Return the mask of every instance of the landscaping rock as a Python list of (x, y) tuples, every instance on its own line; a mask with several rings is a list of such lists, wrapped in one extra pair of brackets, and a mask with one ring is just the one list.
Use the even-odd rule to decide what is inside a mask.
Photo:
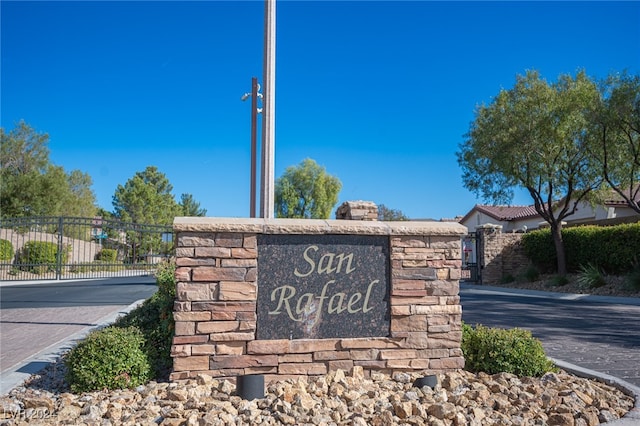
[(369, 379), (357, 368), (351, 375), (339, 370), (320, 377), (272, 382), (266, 386), (264, 398), (248, 401), (236, 396), (234, 383), (201, 375), (194, 379), (168, 383), (151, 382), (131, 390), (103, 391), (75, 395), (60, 387), (60, 381), (52, 378), (47, 389), (47, 371), (0, 398), (1, 426), (29, 424), (176, 425), (327, 425), (350, 424), (355, 426), (376, 425), (532, 425), (593, 426), (620, 418), (633, 407), (633, 399), (617, 389), (594, 380), (580, 378), (563, 372), (551, 373), (539, 378), (522, 378), (506, 373), (491, 375), (458, 371), (439, 374), (436, 389), (412, 387), (419, 375), (414, 373), (397, 373), (391, 376), (375, 372)]

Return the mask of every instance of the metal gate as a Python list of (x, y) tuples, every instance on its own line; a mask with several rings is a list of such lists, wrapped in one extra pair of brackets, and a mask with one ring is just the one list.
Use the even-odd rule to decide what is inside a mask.
[(463, 238), (462, 243), (463, 248), (462, 253), (463, 257), (462, 262), (462, 276), (461, 280), (468, 283), (481, 284), (482, 280), (481, 273), (481, 269), (479, 266), (481, 239), (481, 233), (474, 232), (469, 234)]
[(64, 217), (32, 217), (4, 219), (0, 220), (0, 280), (73, 279), (137, 276), (151, 274), (155, 271), (158, 263), (174, 254), (173, 231), (172, 226), (166, 226), (130, 223), (96, 217), (92, 218)]

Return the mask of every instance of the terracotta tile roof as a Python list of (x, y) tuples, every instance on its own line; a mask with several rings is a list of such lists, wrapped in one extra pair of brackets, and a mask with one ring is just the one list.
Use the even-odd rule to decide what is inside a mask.
[(539, 215), (533, 206), (512, 206), (500, 205), (496, 206), (488, 205), (475, 205), (473, 209), (458, 221), (463, 222), (466, 220), (476, 211), (483, 213), (499, 221), (510, 221), (515, 220), (535, 217)]
[(504, 221), (508, 221), (532, 217), (539, 215), (533, 206), (499, 206), (477, 205), (476, 209), (498, 220)]
[[(627, 205), (626, 201), (614, 190), (612, 188), (605, 197), (604, 202), (605, 205)], [(640, 190), (637, 185), (632, 188), (632, 192), (635, 192), (635, 196), (634, 200), (637, 202), (640, 202)], [(625, 188), (624, 193), (629, 197), (629, 190)]]

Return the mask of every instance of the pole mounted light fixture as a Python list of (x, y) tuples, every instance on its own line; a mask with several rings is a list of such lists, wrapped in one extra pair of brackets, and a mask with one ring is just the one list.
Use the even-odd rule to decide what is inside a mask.
[(251, 155), (250, 178), (250, 218), (256, 218), (256, 185), (257, 175), (256, 171), (257, 163), (257, 114), (262, 112), (262, 108), (259, 108), (257, 104), (258, 98), (262, 99), (263, 96), (260, 92), (260, 86), (257, 82), (257, 78), (253, 76), (252, 81), (251, 92), (248, 92), (241, 96), (241, 100), (245, 101), (251, 97)]

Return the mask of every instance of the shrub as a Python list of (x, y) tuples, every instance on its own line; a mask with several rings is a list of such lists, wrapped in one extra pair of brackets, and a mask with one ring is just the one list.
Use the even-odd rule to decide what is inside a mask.
[(601, 287), (607, 284), (603, 272), (597, 265), (589, 263), (591, 264), (583, 265), (581, 266), (577, 278), (577, 282), (578, 286), (582, 289), (591, 289)]
[(625, 283), (627, 288), (633, 291), (640, 291), (640, 263), (636, 262), (635, 261), (633, 270), (625, 276)]
[(176, 266), (174, 261), (167, 261), (158, 265), (156, 280), (158, 284), (158, 291), (140, 306), (132, 311), (128, 315), (117, 320), (114, 325), (118, 327), (125, 327), (134, 326), (140, 329), (146, 338), (144, 350), (154, 370), (152, 374), (154, 379), (165, 380), (172, 369), (171, 346), (174, 331), (173, 308), (175, 296), (175, 272)]
[(515, 281), (515, 277), (509, 273), (501, 278), (500, 283), (505, 284), (511, 283)]
[(538, 280), (540, 276), (540, 273), (537, 268), (533, 266), (529, 266), (521, 275), (521, 279), (525, 280), (528, 282), (534, 282)]
[(113, 249), (104, 248), (97, 254), (96, 259), (97, 260), (107, 263), (116, 263), (117, 261), (117, 250)]
[(9, 240), (1, 239), (0, 240), (0, 261), (10, 261), (13, 259), (14, 253), (14, 249), (12, 244)]
[(548, 228), (542, 228), (544, 229), (535, 230), (524, 234), (522, 238), (523, 247), (528, 258), (543, 272), (551, 272), (555, 271), (557, 263), (555, 249), (550, 229)]
[(140, 330), (134, 327), (121, 328), (115, 327), (108, 327), (91, 334), (70, 351), (65, 360), (67, 371), (66, 379), (74, 393), (106, 389), (131, 388), (147, 382), (150, 377), (150, 365), (146, 355), (143, 350), (145, 340)]
[(164, 261), (158, 264), (155, 276), (156, 276), (156, 280), (159, 287), (159, 291), (169, 297), (175, 298), (176, 292), (176, 285), (175, 274), (176, 268), (175, 259)]
[(538, 377), (554, 369), (554, 365), (547, 357), (540, 341), (532, 336), (530, 332), (519, 328), (510, 329), (488, 328), (479, 324), (475, 328), (463, 323), (462, 332), (462, 342), (461, 346), (465, 359), (465, 369), (474, 372), (484, 372), (490, 374), (505, 372), (521, 376)]
[[(38, 241), (29, 241), (24, 244), (20, 258), (20, 263), (27, 265), (27, 270), (36, 273), (42, 273), (55, 270), (58, 254), (58, 245), (52, 242)], [(61, 257), (61, 263), (63, 264), (67, 263), (69, 246), (63, 246)]]
[(551, 286), (558, 287), (567, 285), (569, 283), (569, 279), (567, 276), (563, 275), (557, 275), (553, 277), (552, 276), (551, 282), (550, 280)]

